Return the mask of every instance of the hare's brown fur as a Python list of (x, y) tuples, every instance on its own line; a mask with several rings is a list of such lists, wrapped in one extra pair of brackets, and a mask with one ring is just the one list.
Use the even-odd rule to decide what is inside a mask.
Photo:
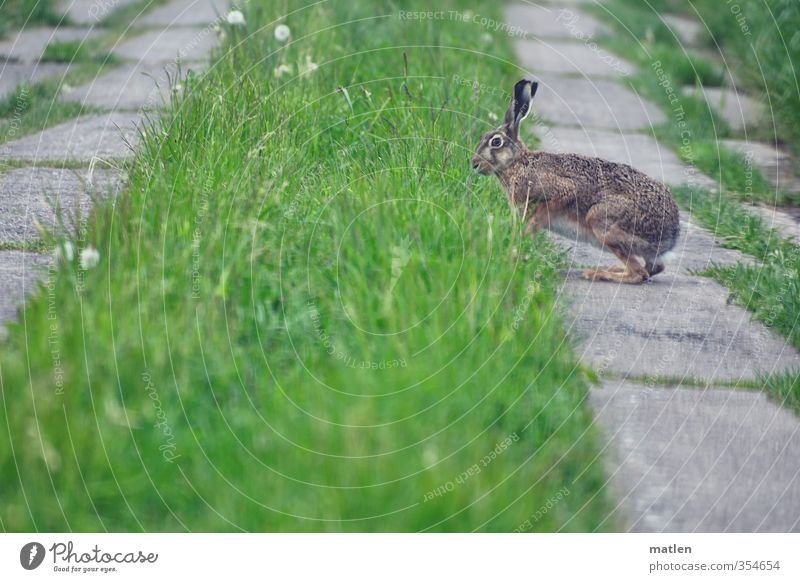
[[(483, 135), (472, 164), (482, 174), (496, 174), (513, 203), (524, 212), (528, 233), (542, 226), (571, 238), (595, 244), (615, 254), (625, 267), (589, 270), (583, 274), (586, 278), (629, 283), (639, 283), (664, 270), (662, 257), (674, 247), (679, 233), (679, 216), (678, 209), (667, 187), (628, 165), (574, 154), (555, 154), (529, 151), (518, 137), (519, 122), (528, 114), (529, 103), (536, 86), (522, 80), (515, 89), (515, 95), (503, 126)], [(644, 258), (644, 267), (636, 258)]]

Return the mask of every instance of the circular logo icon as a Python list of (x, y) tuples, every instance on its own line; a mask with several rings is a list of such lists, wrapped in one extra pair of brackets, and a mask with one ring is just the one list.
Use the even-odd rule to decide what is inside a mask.
[(20, 552), (20, 562), (23, 568), (27, 570), (33, 570), (40, 566), (45, 557), (45, 549), (43, 545), (37, 542), (29, 542), (23, 546)]

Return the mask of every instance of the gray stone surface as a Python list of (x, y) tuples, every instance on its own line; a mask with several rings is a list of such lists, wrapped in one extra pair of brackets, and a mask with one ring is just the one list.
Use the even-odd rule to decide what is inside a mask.
[(758, 215), (764, 222), (767, 227), (775, 229), (785, 238), (792, 239), (796, 243), (800, 242), (800, 213), (795, 209), (794, 215), (775, 207), (765, 206), (745, 206), (748, 210)]
[(215, 31), (209, 28), (183, 28), (171, 30), (157, 30), (134, 36), (115, 47), (112, 52), (115, 56), (130, 60), (136, 63), (152, 64), (206, 60), (210, 51), (219, 44)]
[(64, 228), (73, 232), (79, 217), (86, 217), (94, 201), (117, 193), (120, 187), (119, 172), (110, 170), (80, 170), (45, 168), (21, 168), (10, 170), (0, 178), (0, 243), (20, 244), (40, 240), (40, 227), (51, 233), (62, 233)]
[(581, 41), (591, 38), (595, 38), (600, 34), (608, 31), (607, 27), (591, 16), (581, 11), (575, 6), (516, 4), (511, 4), (506, 9), (505, 17), (508, 24), (522, 30), (526, 34), (535, 38), (545, 37), (566, 39), (570, 38)]
[(133, 124), (140, 122), (140, 116), (130, 113), (113, 113), (80, 117), (48, 129), (38, 134), (0, 145), (0, 160), (9, 159), (33, 162), (61, 163), (74, 161), (90, 162), (94, 157), (104, 160), (125, 159), (134, 155), (130, 148), (138, 142), (138, 133)]
[(83, 25), (93, 26), (96, 25), (116, 10), (126, 5), (131, 4), (138, 0), (61, 0), (58, 4), (59, 8), (67, 15), (71, 22)]
[(661, 16), (662, 20), (668, 27), (682, 44), (687, 45), (692, 47), (700, 44), (702, 38), (708, 34), (704, 25), (693, 19), (685, 16), (672, 14), (665, 14)]
[(57, 78), (62, 76), (69, 68), (67, 64), (48, 63), (30, 64), (10, 63), (0, 64), (0, 99), (5, 98), (16, 89), (19, 84), (24, 82), (33, 83), (41, 81), (47, 78)]
[(655, 376), (683, 379), (697, 378), (712, 384), (719, 381), (755, 380), (758, 372), (769, 373), (800, 368), (800, 355), (781, 337), (751, 319), (751, 314), (742, 308), (728, 302), (729, 294), (725, 288), (710, 279), (685, 275), (669, 269), (646, 284), (636, 286), (582, 280), (578, 270), (570, 271), (566, 291), (570, 303), (564, 314), (565, 321), (583, 362), (601, 373), (612, 373), (623, 378)]
[(541, 139), (540, 150), (556, 153), (576, 153), (631, 165), (659, 181), (669, 184), (687, 184), (707, 188), (716, 188), (716, 181), (700, 173), (693, 167), (683, 163), (671, 149), (658, 143), (655, 139), (648, 135), (582, 128), (551, 126), (541, 124), (536, 126), (534, 131)]
[(47, 266), (52, 263), (52, 256), (20, 251), (0, 251), (0, 339), (5, 338), (7, 334), (6, 324), (17, 317), (19, 307), (23, 302), (27, 294), (36, 289), (39, 283), (46, 274)]
[(708, 87), (698, 88), (694, 86), (687, 86), (682, 88), (682, 94), (689, 96), (697, 96), (704, 97), (708, 104), (718, 112), (734, 130), (741, 130), (754, 127), (763, 119), (765, 112), (763, 105), (757, 100), (728, 88)]
[(800, 170), (800, 162), (787, 152), (763, 143), (726, 139), (719, 142), (728, 148), (740, 153), (750, 160), (775, 187), (777, 190), (796, 193), (800, 191), (800, 178), (797, 174)]
[(26, 29), (7, 39), (0, 41), (0, 62), (7, 60), (32, 63), (38, 62), (42, 56), (45, 49), (51, 42), (83, 42), (91, 36), (91, 31), (85, 28), (65, 27), (54, 28), (48, 27), (35, 27)]
[(613, 488), (620, 503), (621, 517), (628, 530), (645, 532), (800, 532), (800, 431), (797, 418), (790, 412), (772, 403), (762, 393), (706, 388), (671, 388), (647, 386), (625, 382), (609, 381), (591, 391), (590, 398), (602, 434), (610, 446), (606, 453)]
[(144, 26), (156, 28), (190, 26), (202, 26), (217, 22), (222, 17), (226, 15), (230, 3), (226, 0), (175, 0), (165, 5), (151, 10), (134, 21), (134, 26)]
[(666, 121), (666, 116), (658, 107), (640, 97), (619, 83), (607, 80), (594, 80), (554, 75), (548, 75), (540, 84), (533, 103), (533, 112), (555, 125), (624, 130), (646, 130), (652, 126)]
[(594, 48), (584, 43), (573, 41), (562, 41), (550, 39), (538, 40), (518, 39), (515, 47), (519, 63), (533, 76), (541, 79), (541, 73), (548, 73), (571, 74), (590, 76), (622, 77), (632, 74), (634, 66), (604, 49)]
[[(117, 68), (61, 96), (66, 100), (77, 101), (86, 106), (93, 106), (117, 110), (152, 110), (166, 105), (170, 90), (175, 88), (178, 77), (178, 67), (173, 64), (144, 65), (136, 64), (128, 64)], [(185, 78), (189, 69), (199, 72), (204, 68), (201, 63), (181, 66), (181, 79)]]
[[(687, 275), (701, 271), (713, 265), (732, 265), (738, 262), (751, 263), (753, 259), (733, 250), (723, 248), (713, 234), (695, 224), (687, 213), (681, 212), (681, 232), (673, 252), (674, 258), (666, 264), (667, 272), (676, 272)], [(572, 267), (604, 267), (619, 264), (618, 259), (611, 253), (585, 243), (552, 234), (553, 238), (567, 254), (567, 263)]]

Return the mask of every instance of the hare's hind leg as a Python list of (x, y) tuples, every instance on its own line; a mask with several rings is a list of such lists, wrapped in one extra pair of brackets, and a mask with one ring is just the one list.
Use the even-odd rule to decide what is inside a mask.
[[(617, 222), (620, 217), (616, 216), (614, 204), (598, 204), (590, 210), (587, 216), (587, 222), (598, 241), (619, 258), (624, 266), (605, 269), (594, 269), (584, 273), (585, 278), (632, 284), (637, 284), (649, 279), (650, 273), (641, 264), (636, 257), (647, 244), (639, 237), (624, 230), (618, 226)], [(624, 213), (624, 205), (620, 210)]]

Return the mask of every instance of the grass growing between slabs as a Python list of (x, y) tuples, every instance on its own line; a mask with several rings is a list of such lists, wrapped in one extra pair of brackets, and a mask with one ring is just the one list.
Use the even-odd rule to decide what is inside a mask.
[[(766, 226), (761, 218), (749, 212), (727, 197), (700, 189), (682, 187), (672, 189), (676, 199), (705, 227), (714, 232), (724, 246), (742, 251), (756, 258), (757, 262), (753, 264), (740, 263), (730, 266), (715, 266), (706, 270), (704, 274), (713, 278), (728, 288), (736, 302), (753, 312), (756, 318), (768, 327), (785, 336), (791, 345), (800, 350), (800, 247)], [(794, 373), (770, 376), (762, 379), (769, 394), (800, 412), (800, 369)]]
[[(556, 304), (558, 256), (545, 237), (521, 238), (498, 183), (472, 174), (468, 159), (492, 112), (501, 117), (517, 77), (507, 37), (497, 35), (487, 56), (474, 52), (486, 30), (457, 20), (414, 21), (398, 18), (398, 7), (389, 1), (366, 7), (331, 2), (301, 10), (285, 18), (295, 39), (284, 49), (272, 35), (279, 2), (249, 7), (246, 30), (228, 29), (229, 49), (201, 81), (186, 82), (177, 108), (149, 129), (129, 175), (129, 190), (112, 206), (101, 206), (73, 246), (99, 248), (100, 264), (85, 271), (76, 259), (59, 262), (41, 293), (31, 301), (0, 356), (1, 422), (10, 437), (0, 444), (0, 471), (5, 485), (0, 517), (6, 530), (214, 530), (319, 531), (514, 530), (539, 511), (532, 529), (579, 531), (614, 528), (587, 396), (587, 380), (564, 336)], [(543, 514), (540, 510), (565, 486), (570, 493)], [(477, 93), (457, 77), (499, 89)], [(511, 250), (520, 244), (531, 260), (516, 263)], [(475, 2), (450, 1), (446, 8), (476, 10)], [(485, 1), (480, 14), (499, 16), (499, 7)], [(426, 4), (403, 3), (403, 11), (426, 10)]]
[(62, 16), (56, 8), (54, 0), (4, 0), (0, 3), (2, 15), (0, 19), (0, 39), (21, 28), (37, 25), (58, 25), (62, 20)]
[[(722, 145), (720, 139), (734, 137), (734, 133), (726, 122), (714, 109), (717, 104), (708, 102), (699, 90), (700, 86), (720, 86), (724, 77), (718, 66), (691, 53), (692, 49), (683, 46), (677, 34), (661, 18), (661, 14), (675, 6), (675, 2), (655, 2), (652, 8), (636, 0), (614, 0), (605, 4), (594, 7), (594, 12), (606, 21), (618, 33), (602, 40), (603, 44), (616, 53), (638, 65), (638, 72), (627, 79), (628, 84), (642, 96), (659, 104), (668, 116), (668, 121), (653, 128), (656, 137), (673, 148), (683, 161), (694, 166), (723, 185), (726, 192), (743, 201), (777, 204), (792, 202), (786, 193), (778, 192), (761, 173), (745, 156)], [(684, 95), (681, 87), (694, 85), (699, 88), (695, 93)]]
[(24, 83), (17, 86), (15, 90), (0, 101), (0, 144), (33, 134), (79, 116), (96, 112), (98, 108), (82, 105), (77, 101), (70, 101), (59, 98), (69, 85), (76, 86), (89, 81), (106, 72), (116, 64), (114, 60), (98, 63), (93, 59), (89, 62), (76, 61), (62, 78), (45, 79), (32, 84)]

